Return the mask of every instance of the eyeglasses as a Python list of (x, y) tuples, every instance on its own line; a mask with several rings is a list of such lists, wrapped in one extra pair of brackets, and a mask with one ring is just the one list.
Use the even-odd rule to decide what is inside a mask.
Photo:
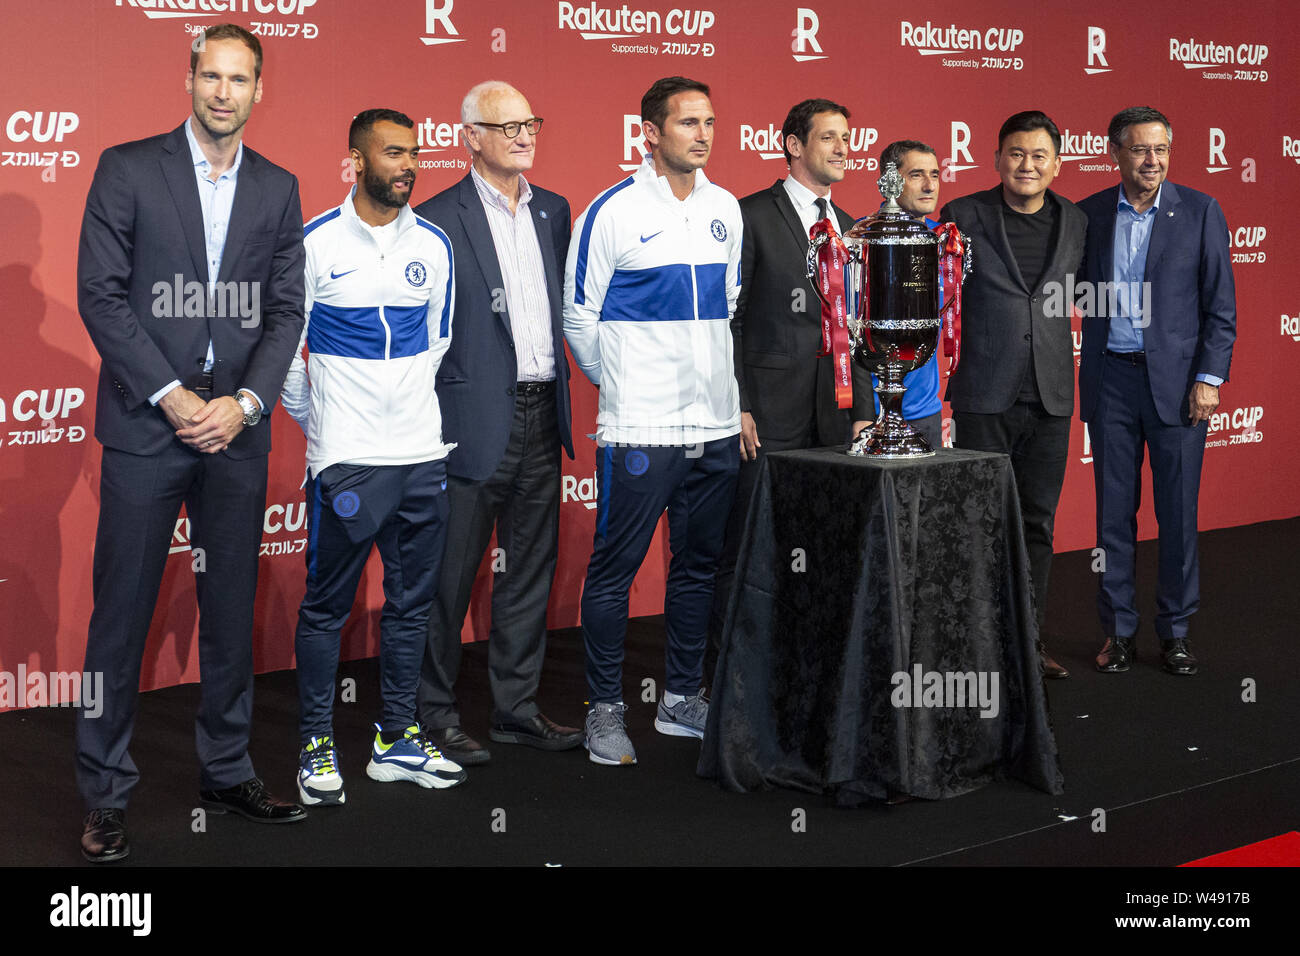
[(517, 137), (521, 130), (526, 130), (531, 136), (539, 133), (543, 123), (543, 119), (539, 117), (535, 117), (521, 122), (517, 121), (502, 124), (482, 122), (475, 122), (475, 125), (499, 130), (507, 139), (513, 139)]
[(1165, 158), (1170, 154), (1172, 147), (1169, 145), (1145, 146), (1136, 146), (1124, 147), (1134, 158), (1144, 158), (1149, 152), (1159, 158)]

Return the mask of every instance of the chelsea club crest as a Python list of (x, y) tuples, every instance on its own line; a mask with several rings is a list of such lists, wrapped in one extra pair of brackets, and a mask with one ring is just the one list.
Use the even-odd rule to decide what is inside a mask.
[(422, 286), (426, 280), (427, 276), (427, 271), (425, 266), (419, 261), (412, 261), (405, 267), (405, 276), (409, 284), (416, 287)]
[(713, 236), (717, 241), (722, 242), (726, 241), (727, 233), (726, 228), (722, 221), (718, 219), (714, 219), (711, 224), (711, 232)]

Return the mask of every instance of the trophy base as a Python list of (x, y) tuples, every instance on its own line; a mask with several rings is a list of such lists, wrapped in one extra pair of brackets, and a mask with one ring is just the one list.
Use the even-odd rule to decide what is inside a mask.
[(872, 428), (864, 429), (850, 447), (847, 454), (857, 457), (867, 457), (880, 460), (913, 460), (933, 457), (936, 453), (925, 438), (901, 420), (896, 423), (883, 419)]

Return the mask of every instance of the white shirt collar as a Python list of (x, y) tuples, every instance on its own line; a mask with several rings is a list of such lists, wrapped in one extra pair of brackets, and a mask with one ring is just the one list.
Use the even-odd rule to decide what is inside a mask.
[[(192, 129), (193, 116), (187, 118), (184, 124), (185, 135), (188, 142), (193, 163), (196, 168), (203, 168), (205, 172), (209, 169), (211, 164), (199, 145)], [(243, 152), (243, 145), (241, 140), (231, 167), (221, 174), (221, 178), (227, 177), (232, 178), (236, 177), (242, 162)]]
[[(806, 207), (813, 207), (819, 197), (792, 176), (787, 176), (783, 183), (789, 197), (796, 210)], [(831, 195), (828, 191), (825, 197), (829, 208), (831, 204)]]
[[(480, 195), (506, 212), (510, 212), (510, 205), (508, 197), (479, 174), (476, 168), (471, 164), (470, 170), (472, 178)], [(516, 208), (530, 202), (532, 197), (531, 188), (522, 172), (519, 176), (519, 188)]]

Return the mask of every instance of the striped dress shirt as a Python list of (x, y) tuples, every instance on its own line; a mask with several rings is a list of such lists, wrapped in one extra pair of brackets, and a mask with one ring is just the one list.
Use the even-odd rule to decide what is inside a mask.
[(519, 196), (513, 215), (507, 197), (487, 183), (472, 166), (471, 174), (487, 217), (503, 279), (505, 299), (516, 352), (518, 381), (553, 381), (556, 377), (551, 318), (544, 263), (530, 208), (531, 188), (521, 174), (519, 178)]

